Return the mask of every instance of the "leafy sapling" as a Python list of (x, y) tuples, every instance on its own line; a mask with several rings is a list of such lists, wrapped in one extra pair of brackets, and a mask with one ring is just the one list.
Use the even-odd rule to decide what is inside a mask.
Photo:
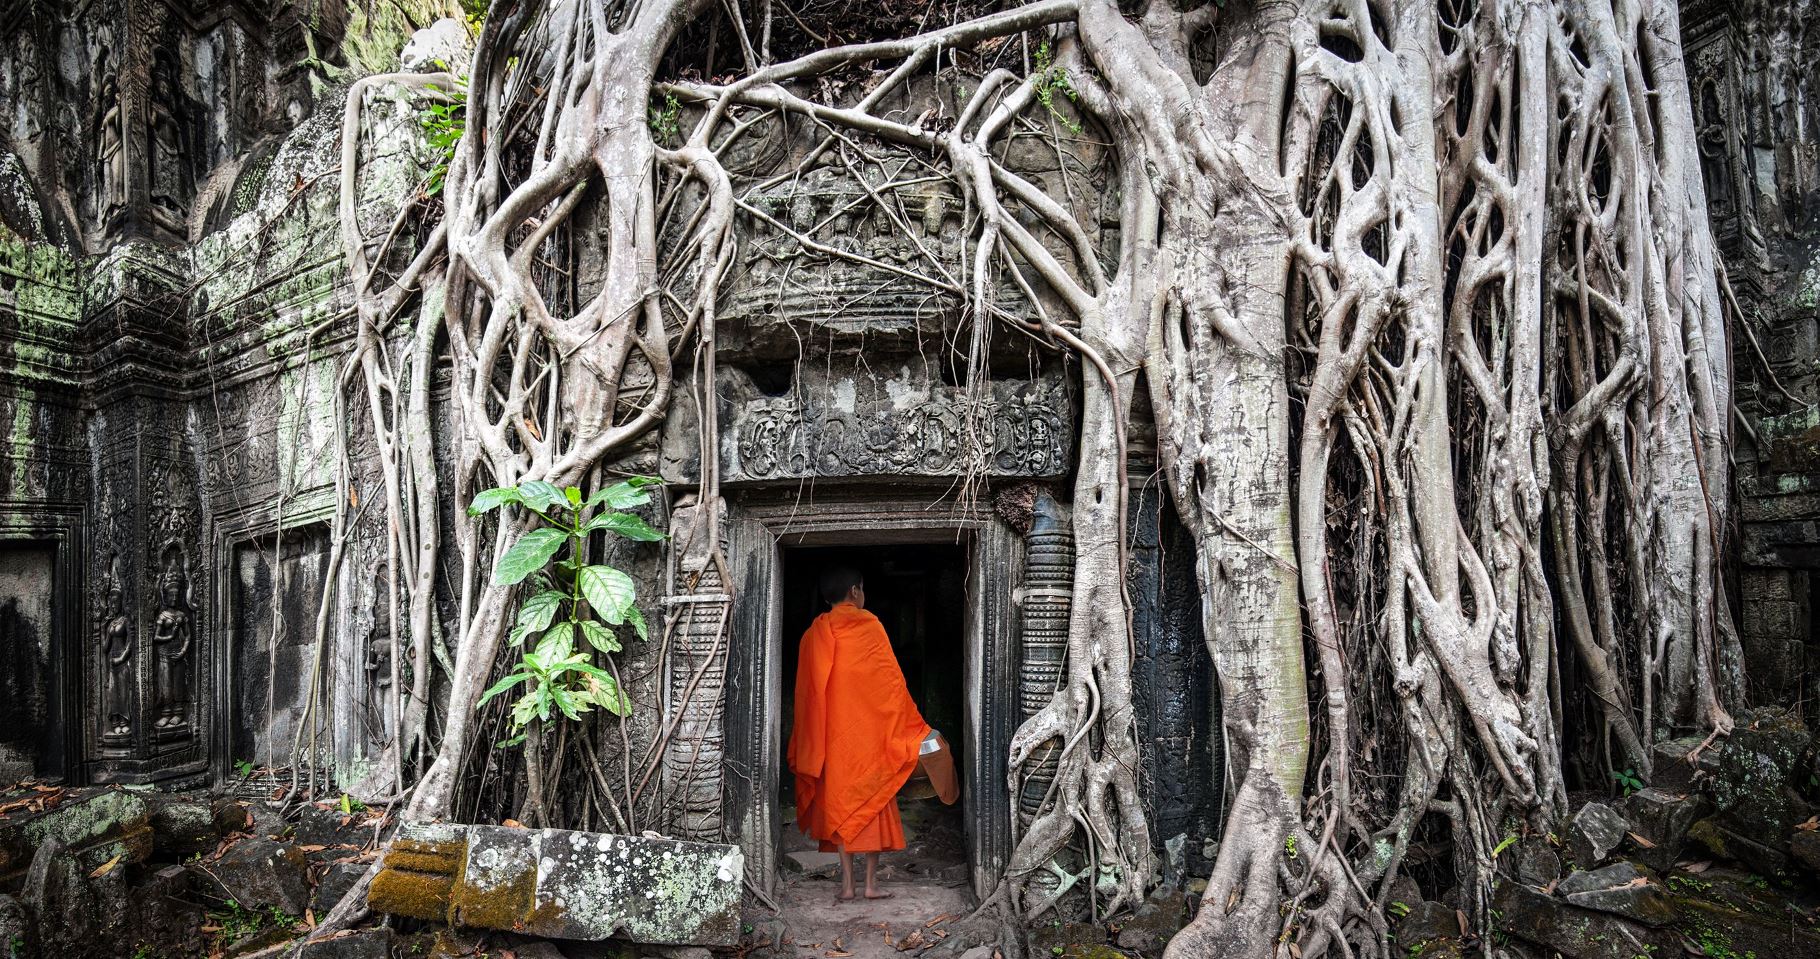
[[(471, 516), (509, 505), (530, 511), (546, 524), (526, 533), (500, 555), (494, 566), (494, 582), (503, 587), (528, 582), (533, 590), (521, 600), (508, 643), (524, 651), (510, 672), (483, 693), (481, 704), (520, 685), (526, 688), (509, 713), (513, 734), (502, 746), (521, 744), (532, 721), (549, 722), (557, 713), (574, 721), (597, 706), (621, 717), (630, 713), (630, 704), (611, 673), (593, 663), (593, 650), (607, 655), (623, 649), (615, 627), (630, 628), (639, 639), (647, 638), (647, 624), (636, 604), (636, 585), (628, 574), (611, 566), (586, 562), (586, 542), (597, 531), (641, 542), (661, 540), (666, 536), (627, 510), (650, 502), (647, 488), (660, 482), (652, 477), (633, 477), (584, 496), (579, 487), (560, 488), (540, 480), (482, 491), (468, 507)], [(566, 558), (557, 558), (567, 545)]]

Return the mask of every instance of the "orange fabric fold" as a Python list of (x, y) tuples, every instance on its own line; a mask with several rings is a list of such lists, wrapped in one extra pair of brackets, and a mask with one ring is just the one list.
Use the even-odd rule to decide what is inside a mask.
[(826, 844), (844, 844), (851, 853), (904, 848), (904, 840), (894, 796), (917, 767), (919, 744), (930, 729), (913, 701), (882, 624), (873, 614), (843, 602), (816, 619), (801, 640), (794, 705), (794, 724), (787, 753), (789, 767), (795, 775), (795, 798), (798, 824), (806, 834)]

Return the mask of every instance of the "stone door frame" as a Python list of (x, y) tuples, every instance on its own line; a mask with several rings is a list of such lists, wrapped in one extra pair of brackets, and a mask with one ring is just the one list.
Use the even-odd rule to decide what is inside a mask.
[[(214, 512), (205, 530), (206, 562), (210, 617), (207, 624), (212, 636), (212, 654), (206, 662), (197, 662), (196, 668), (207, 671), (216, 692), (205, 705), (209, 718), (207, 768), (212, 783), (226, 783), (235, 779), (233, 747), (234, 728), (240, 693), (238, 677), (240, 649), (236, 623), (240, 612), (236, 599), (236, 550), (245, 544), (257, 548), (262, 539), (309, 525), (332, 522), (335, 506), (333, 488), (315, 488), (284, 500), (236, 502)], [(333, 681), (326, 680), (322, 706), (332, 717), (336, 699)], [(339, 577), (331, 577), (324, 589), (336, 591)], [(332, 625), (328, 642), (334, 644), (339, 632)], [(336, 619), (342, 618), (337, 599)], [(325, 658), (325, 668), (334, 669)], [(314, 622), (306, 626), (313, 632)]]
[(94, 740), (98, 740), (99, 721), (91, 715), (94, 696), (87, 688), (90, 676), (98, 676), (86, 658), (82, 640), (84, 625), (89, 617), (83, 565), (87, 556), (84, 533), (87, 517), (86, 506), (29, 500), (0, 500), (0, 544), (48, 547), (53, 551), (50, 609), (54, 675), (50, 688), (52, 699), (47, 706), (59, 735), (56, 776), (72, 786), (88, 782), (83, 760)]
[(728, 717), (725, 784), (726, 838), (743, 847), (749, 880), (769, 892), (779, 873), (784, 818), (779, 800), (785, 761), (781, 718), (783, 642), (796, 639), (782, 636), (781, 560), (784, 547), (845, 545), (956, 544), (967, 547), (964, 686), (967, 718), (964, 730), (943, 732), (962, 736), (964, 758), (962, 800), (973, 890), (980, 896), (989, 894), (1003, 872), (1011, 850), (1011, 803), (1004, 777), (1009, 744), (1017, 723), (1017, 619), (1013, 593), (1021, 580), (1023, 539), (986, 505), (963, 506), (946, 499), (947, 487), (910, 487), (905, 484), (884, 497), (878, 493), (787, 490), (729, 495), (728, 556), (735, 589), (726, 708)]

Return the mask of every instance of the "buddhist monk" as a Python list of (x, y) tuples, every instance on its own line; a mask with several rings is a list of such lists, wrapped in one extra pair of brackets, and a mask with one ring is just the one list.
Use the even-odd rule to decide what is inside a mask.
[(788, 748), (788, 763), (795, 776), (795, 801), (799, 828), (819, 841), (822, 852), (839, 852), (842, 875), (841, 901), (856, 898), (852, 855), (865, 854), (864, 898), (889, 898), (875, 885), (878, 853), (905, 848), (905, 838), (895, 796), (918, 766), (920, 747), (933, 733), (912, 699), (888, 637), (879, 619), (865, 608), (864, 582), (855, 570), (838, 568), (825, 571), (819, 584), (821, 597), (831, 608), (814, 621), (801, 640), (794, 704), (794, 725)]

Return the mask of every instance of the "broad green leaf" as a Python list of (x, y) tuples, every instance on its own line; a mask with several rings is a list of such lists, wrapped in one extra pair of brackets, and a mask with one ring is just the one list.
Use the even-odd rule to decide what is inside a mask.
[(512, 711), (512, 718), (514, 725), (522, 727), (528, 724), (535, 714), (537, 709), (537, 698), (535, 692), (527, 694), (514, 703)]
[(599, 490), (588, 499), (584, 508), (591, 508), (605, 503), (615, 509), (627, 509), (650, 502), (650, 495), (642, 491), (644, 488), (661, 484), (661, 480), (650, 477), (632, 477)]
[(525, 734), (521, 733), (514, 736), (496, 743), (496, 748), (509, 748), (517, 746), (523, 743), (526, 738)]
[(507, 503), (520, 503), (524, 501), (515, 487), (499, 487), (485, 490), (476, 495), (468, 507), (468, 515), (480, 515)]
[[(570, 720), (578, 720), (580, 715), (575, 698), (569, 693), (561, 689), (551, 689), (551, 698), (557, 708)], [(585, 708), (585, 703), (581, 705)]]
[(537, 713), (539, 718), (547, 721), (551, 718), (552, 704), (551, 688), (546, 685), (537, 687), (534, 693)]
[(635, 584), (627, 574), (610, 566), (598, 565), (588, 565), (579, 570), (579, 584), (581, 591), (595, 611), (610, 624), (619, 625), (625, 621), (625, 610), (631, 606), (635, 598)]
[(579, 624), (581, 631), (589, 644), (600, 651), (611, 653), (621, 651), (622, 647), (614, 633), (602, 624), (594, 620), (582, 620)]
[(527, 674), (515, 672), (503, 678), (485, 691), (479, 701), (479, 705), (483, 705), (496, 696), (517, 684), (530, 678)]
[(516, 626), (527, 633), (545, 630), (554, 619), (565, 597), (563, 593), (553, 590), (546, 590), (532, 596), (521, 603), (516, 619)]
[(578, 487), (570, 486), (563, 489), (564, 495), (571, 507), (579, 507), (583, 500), (581, 491)]
[(557, 623), (546, 632), (537, 646), (536, 655), (554, 667), (573, 653), (574, 633), (572, 624), (566, 621)]
[(584, 528), (584, 532), (607, 531), (632, 540), (642, 542), (658, 541), (665, 538), (665, 534), (653, 528), (643, 519), (633, 515), (621, 512), (599, 514), (591, 519)]
[(628, 605), (626, 612), (627, 620), (633, 628), (640, 640), (648, 640), (648, 631), (646, 621), (641, 611), (634, 605)]
[(591, 700), (615, 715), (623, 717), (630, 713), (630, 704), (617, 683), (610, 675), (603, 674), (594, 677), (590, 684), (588, 695)]
[(563, 530), (547, 527), (534, 530), (526, 534), (498, 559), (494, 573), (494, 580), (497, 585), (510, 585), (518, 583), (531, 573), (547, 564), (568, 538)]
[(518, 490), (526, 504), (540, 510), (546, 510), (558, 506), (567, 507), (568, 501), (562, 491), (554, 485), (544, 481), (528, 481), (519, 485)]

